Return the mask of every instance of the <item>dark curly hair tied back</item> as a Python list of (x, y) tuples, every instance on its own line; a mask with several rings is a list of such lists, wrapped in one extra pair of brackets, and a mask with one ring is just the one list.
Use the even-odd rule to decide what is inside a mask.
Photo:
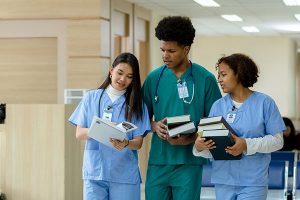
[(253, 87), (253, 85), (257, 82), (259, 75), (259, 71), (256, 63), (248, 56), (240, 53), (236, 53), (229, 56), (225, 56), (220, 58), (216, 64), (217, 69), (220, 63), (224, 63), (228, 65), (234, 72), (237, 76), (239, 82), (245, 87)]

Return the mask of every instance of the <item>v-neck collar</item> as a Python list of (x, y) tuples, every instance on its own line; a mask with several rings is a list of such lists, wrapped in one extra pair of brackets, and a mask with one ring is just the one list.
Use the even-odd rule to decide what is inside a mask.
[(172, 75), (175, 79), (176, 81), (181, 80), (183, 81), (189, 78), (189, 75), (190, 71), (192, 68), (193, 63), (191, 61), (190, 64), (188, 68), (186, 68), (186, 70), (182, 73), (180, 77), (178, 79), (177, 77), (173, 71), (173, 70), (167, 67), (166, 66), (166, 71), (171, 74), (172, 74)]
[[(248, 109), (246, 108), (248, 107), (249, 103), (255, 94), (257, 92), (253, 91), (245, 100), (241, 106), (237, 109), (237, 112), (242, 112)], [(230, 94), (228, 94), (227, 97), (228, 101), (227, 102), (229, 108), (231, 108), (235, 106), (233, 102), (233, 100)]]
[(113, 102), (112, 101), (108, 94), (106, 90), (105, 91), (105, 92), (107, 96), (108, 102), (109, 100), (109, 105), (107, 106), (114, 107), (112, 106), (120, 104), (120, 102), (124, 102), (125, 100), (125, 94), (122, 95)]

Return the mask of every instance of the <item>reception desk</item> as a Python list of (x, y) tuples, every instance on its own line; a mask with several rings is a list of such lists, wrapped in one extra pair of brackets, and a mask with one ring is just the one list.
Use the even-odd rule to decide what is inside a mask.
[(46, 105), (38, 104), (32, 105), (28, 104), (24, 105), (20, 104), (10, 105), (8, 103), (5, 125), (0, 125), (0, 156), (1, 160), (0, 169), (0, 186), (1, 192), (6, 194), (7, 199), (14, 200), (73, 200), (82, 200), (82, 183), (81, 176), (82, 156), (83, 142), (79, 142), (75, 137), (75, 128), (66, 121), (75, 107), (71, 105), (62, 105), (52, 104)]

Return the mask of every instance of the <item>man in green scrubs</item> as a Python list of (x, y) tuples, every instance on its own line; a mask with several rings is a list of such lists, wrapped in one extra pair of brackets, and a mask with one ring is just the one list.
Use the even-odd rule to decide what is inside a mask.
[(194, 157), (192, 153), (193, 144), (197, 136), (196, 134), (184, 135), (174, 138), (168, 137), (165, 122), (167, 117), (189, 114), (196, 127), (202, 117), (206, 117), (209, 113), (211, 106), (221, 95), (214, 75), (200, 65), (191, 62), (187, 57), (195, 36), (195, 30), (189, 18), (177, 16), (172, 17), (167, 17), (161, 20), (155, 30), (155, 35), (160, 41), (160, 47), (164, 64), (153, 71), (147, 76), (142, 89), (144, 100), (147, 106), (150, 116), (153, 133), (146, 180), (146, 200), (199, 200), (201, 187), (202, 173), (202, 164), (206, 163), (205, 159), (198, 157)]

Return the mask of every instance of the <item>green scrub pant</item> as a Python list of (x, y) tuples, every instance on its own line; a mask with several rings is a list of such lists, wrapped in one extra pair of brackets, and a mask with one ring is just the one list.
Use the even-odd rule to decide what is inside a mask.
[(147, 170), (147, 174), (145, 188), (146, 200), (199, 200), (200, 198), (201, 187), (202, 177), (202, 165), (185, 165), (149, 165)]

